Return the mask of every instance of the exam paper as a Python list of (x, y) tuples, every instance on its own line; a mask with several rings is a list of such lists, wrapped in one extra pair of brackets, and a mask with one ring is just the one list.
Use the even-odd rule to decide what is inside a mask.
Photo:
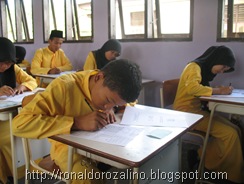
[(76, 131), (72, 132), (71, 136), (79, 137), (82, 138), (90, 140), (96, 140), (96, 141), (105, 143), (117, 145), (121, 146), (125, 146), (131, 141), (144, 130), (140, 127), (122, 126), (123, 125), (114, 124), (110, 124), (105, 127), (97, 131), (92, 132), (86, 131)]
[(29, 91), (28, 92), (24, 92), (24, 93), (13, 96), (1, 96), (0, 99), (2, 101), (9, 101), (14, 102), (21, 103), (23, 98), (26, 96), (33, 94), (35, 93)]
[(166, 110), (159, 108), (144, 106), (137, 105), (133, 107), (131, 106), (127, 106), (120, 124), (127, 125), (147, 126), (174, 127), (188, 127), (188, 125), (186, 121), (186, 118), (178, 112), (177, 115), (174, 111)]
[(244, 97), (244, 90), (242, 89), (234, 89), (230, 95), (213, 95), (211, 96), (218, 97), (240, 97), (238, 98), (243, 97)]

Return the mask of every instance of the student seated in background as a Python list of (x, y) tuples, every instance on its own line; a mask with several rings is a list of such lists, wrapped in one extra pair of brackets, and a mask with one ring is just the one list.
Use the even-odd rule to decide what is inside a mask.
[(25, 59), (26, 53), (26, 49), (24, 47), (20, 46), (15, 46), (16, 52), (16, 64), (20, 67), (29, 67), (30, 65), (30, 63)]
[[(203, 105), (198, 97), (203, 96), (210, 96), (214, 94), (218, 94), (227, 95), (232, 93), (233, 87), (229, 86), (211, 87), (209, 82), (213, 80), (217, 74), (220, 74), (234, 71), (234, 66), (236, 61), (233, 53), (230, 48), (223, 46), (212, 46), (205, 51), (202, 55), (187, 64), (181, 75), (177, 92), (173, 107), (176, 110), (201, 114), (205, 117), (201, 122), (194, 126), (194, 129), (205, 132), (206, 133), (210, 114), (205, 103)], [(238, 183), (244, 183), (244, 165), (240, 138), (236, 129), (224, 123), (230, 120), (219, 115), (214, 115), (213, 121), (210, 133), (214, 138), (211, 142), (208, 143), (206, 151), (205, 163), (205, 167), (210, 170), (216, 172), (227, 172), (228, 176), (228, 180)], [(197, 151), (200, 156), (201, 154), (201, 149)]]
[[(15, 47), (11, 41), (4, 37), (0, 37), (0, 96), (10, 96), (17, 95), (25, 91), (32, 90), (37, 87), (36, 80), (30, 76), (24, 71), (16, 65), (16, 58)], [(0, 113), (0, 183), (7, 183), (7, 178), (12, 175), (13, 171), (12, 166), (12, 156), (11, 152), (10, 131), (9, 123), (8, 118), (8, 113), (7, 112), (3, 113)]]
[[(31, 72), (33, 75), (38, 74), (58, 74), (62, 72), (63, 71), (68, 71), (73, 69), (72, 65), (70, 61), (67, 57), (64, 52), (61, 48), (61, 46), (63, 42), (63, 32), (58, 30), (52, 30), (48, 41), (49, 45), (47, 47), (38, 49), (35, 53), (31, 64)], [(37, 76), (37, 80), (39, 86), (40, 80)], [(41, 87), (47, 87), (47, 84), (45, 84), (45, 85)]]
[[(17, 116), (13, 119), (13, 134), (19, 136), (29, 138), (44, 138), (59, 134), (66, 134), (74, 130), (96, 131), (111, 123), (115, 123), (115, 117), (112, 108), (118, 105), (122, 106), (129, 102), (133, 102), (138, 98), (142, 85), (141, 71), (137, 65), (127, 60), (120, 59), (120, 60), (113, 61), (100, 70), (87, 70), (61, 76), (48, 85), (45, 91), (37, 94), (32, 101), (27, 104)], [(67, 171), (67, 166), (68, 146), (59, 142), (50, 139), (51, 145), (51, 157), (63, 172)], [(84, 174), (92, 171), (99, 172), (94, 161), (87, 167), (81, 164), (81, 161), (85, 159), (90, 163), (89, 159), (76, 153), (73, 156), (73, 165), (72, 172), (80, 173), (81, 171)], [(87, 180), (73, 180), (72, 184), (79, 183), (102, 183), (105, 181), (99, 180), (89, 180), (87, 176), (84, 176)]]
[(106, 65), (109, 62), (116, 59), (116, 57), (120, 56), (121, 52), (121, 45), (119, 41), (115, 39), (111, 39), (104, 43), (104, 44), (100, 49), (89, 52), (84, 65), (83, 70), (87, 70), (100, 69)]

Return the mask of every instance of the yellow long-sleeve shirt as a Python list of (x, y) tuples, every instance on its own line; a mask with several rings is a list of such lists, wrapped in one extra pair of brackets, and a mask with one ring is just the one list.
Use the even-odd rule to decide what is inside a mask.
[(193, 112), (197, 113), (201, 112), (201, 106), (200, 99), (196, 97), (205, 96), (211, 96), (212, 94), (212, 88), (210, 87), (201, 85), (200, 83), (202, 79), (201, 75), (201, 71), (200, 66), (193, 62), (188, 64), (183, 71), (181, 75), (178, 87), (176, 96), (173, 107), (176, 111), (177, 110), (188, 112)]
[(97, 69), (97, 67), (96, 60), (92, 51), (90, 52), (89, 53), (86, 59), (85, 63), (83, 67), (83, 70), (90, 70)]
[(29, 75), (25, 72), (17, 65), (15, 63), (14, 68), (16, 77), (16, 81), (17, 83), (25, 86), (30, 90), (31, 90), (31, 91), (37, 87), (37, 85), (36, 81), (33, 77)]
[(72, 65), (70, 61), (67, 57), (62, 49), (60, 49), (54, 53), (47, 47), (43, 48), (41, 48), (36, 51), (34, 56), (32, 60), (31, 67), (31, 72), (33, 75), (38, 74), (47, 74), (50, 69), (56, 67), (60, 69), (62, 71), (68, 71), (73, 69)]

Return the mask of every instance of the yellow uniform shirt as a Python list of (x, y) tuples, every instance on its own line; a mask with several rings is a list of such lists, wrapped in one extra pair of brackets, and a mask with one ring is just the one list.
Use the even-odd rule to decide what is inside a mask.
[(97, 66), (95, 58), (93, 52), (92, 51), (90, 52), (89, 53), (86, 59), (85, 63), (83, 67), (83, 70), (90, 70), (97, 69)]
[(201, 70), (198, 64), (197, 64), (193, 62), (188, 64), (183, 71), (181, 75), (178, 87), (176, 96), (173, 107), (176, 111), (177, 110), (188, 112), (192, 112), (199, 113), (201, 110), (201, 106), (200, 99), (196, 97), (205, 96), (211, 96), (212, 94), (212, 88), (210, 87), (201, 85), (200, 83), (202, 79), (201, 74)]
[(62, 71), (67, 71), (72, 70), (73, 67), (72, 66), (70, 61), (66, 56), (63, 50), (61, 49), (60, 49), (54, 53), (47, 47), (45, 48), (41, 48), (37, 50), (32, 60), (31, 67), (31, 73), (34, 74), (47, 74), (50, 69), (56, 67), (60, 69)]

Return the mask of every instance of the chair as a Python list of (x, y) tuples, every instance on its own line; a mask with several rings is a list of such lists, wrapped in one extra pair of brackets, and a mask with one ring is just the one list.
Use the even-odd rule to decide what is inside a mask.
[[(32, 152), (30, 144), (31, 139), (26, 138), (22, 138), (23, 147), (25, 158), (26, 171), (30, 170), (30, 166), (32, 166), (42, 172), (52, 176), (52, 178), (62, 180), (55, 183), (58, 183), (64, 181), (64, 182), (69, 183), (70, 183), (70, 180), (66, 179), (61, 177), (61, 171), (60, 169), (51, 158), (50, 155), (43, 157), (39, 163), (37, 163), (34, 159), (32, 155)], [(23, 107), (27, 104), (33, 99), (36, 94), (32, 94), (34, 95), (30, 95), (23, 98), (22, 103), (22, 107)], [(27, 176), (25, 178), (25, 184), (29, 184), (29, 180)], [(71, 169), (72, 168), (68, 168), (68, 172), (70, 173)], [(40, 139), (39, 141), (41, 141)]]
[[(167, 80), (163, 81), (161, 86), (160, 89), (160, 93), (161, 107), (163, 108), (172, 109), (172, 107), (176, 94), (178, 86), (179, 80), (180, 79), (170, 79), (172, 80)], [(203, 132), (195, 130), (189, 130), (182, 136), (181, 141), (182, 142), (184, 142), (192, 144), (199, 146), (204, 146), (202, 147), (207, 148), (203, 145), (208, 143), (205, 140), (206, 137), (204, 136), (207, 135)], [(202, 176), (204, 168), (204, 162), (203, 162), (205, 154), (205, 148), (204, 151), (203, 151), (198, 169), (198, 173), (202, 174), (200, 175)]]

